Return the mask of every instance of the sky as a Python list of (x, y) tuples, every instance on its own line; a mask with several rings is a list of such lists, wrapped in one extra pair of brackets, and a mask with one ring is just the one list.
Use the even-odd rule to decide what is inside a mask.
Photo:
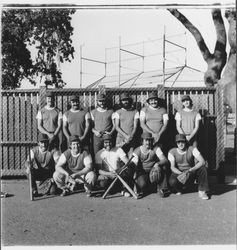
[[(66, 87), (73, 88), (82, 86), (85, 87), (103, 76), (105, 72), (104, 64), (83, 60), (80, 65), (80, 46), (82, 51), (82, 57), (108, 63), (107, 66), (107, 75), (119, 75), (119, 54), (119, 40), (121, 48), (142, 55), (146, 55), (143, 62), (140, 56), (135, 56), (129, 53), (123, 52), (120, 55), (122, 59), (120, 73), (140, 72), (144, 67), (144, 71), (158, 70), (162, 70), (163, 55), (163, 41), (164, 29), (167, 40), (177, 43), (187, 48), (187, 65), (202, 71), (206, 71), (206, 65), (193, 37), (176, 18), (175, 18), (163, 7), (155, 9), (148, 9), (144, 7), (139, 9), (102, 9), (96, 8), (92, 9), (88, 8), (82, 9), (78, 9), (72, 16), (72, 25), (74, 29), (74, 33), (72, 39), (75, 50), (74, 59), (69, 63), (60, 64), (63, 80), (67, 83)], [(211, 15), (211, 8), (202, 9), (193, 7), (188, 7), (179, 10), (200, 30), (210, 51), (213, 52), (216, 39), (215, 29)], [(179, 49), (177, 52), (169, 53), (179, 48), (166, 43), (166, 67), (175, 67), (184, 63), (185, 54), (183, 49)], [(215, 1), (205, 1), (199, 0), (192, 3), (212, 3)], [(147, 1), (150, 3), (156, 2), (173, 3), (173, 1)], [(22, 84), (23, 88), (32, 87), (28, 84)], [(225, 24), (228, 30), (228, 23), (224, 17)], [(217, 2), (228, 3), (233, 1), (219, 1)], [(190, 1), (180, 1), (184, 3), (190, 3)], [(134, 46), (127, 46), (127, 44), (135, 44)], [(95, 3), (93, 0), (87, 3)], [(143, 2), (141, 1), (129, 1), (132, 2)], [(126, 62), (129, 58), (133, 60)], [(80, 74), (81, 67), (83, 74)], [(168, 62), (169, 59), (174, 62)], [(168, 37), (178, 35), (171, 38)]]
[[(106, 52), (106, 61), (111, 62), (118, 61), (119, 55), (118, 51), (120, 38), (120, 47), (138, 54), (142, 54), (143, 46), (144, 41), (144, 49), (147, 55), (161, 54), (153, 57), (145, 56), (145, 71), (162, 69), (163, 55), (163, 34), (165, 33), (168, 40), (181, 45), (187, 48), (187, 64), (190, 66), (202, 71), (206, 71), (206, 65), (193, 37), (166, 9), (148, 10), (143, 10), (85, 10), (77, 11), (72, 20), (72, 24), (74, 28), (73, 44), (76, 50), (74, 62), (65, 64), (62, 68), (65, 81), (71, 86), (78, 86), (80, 83), (80, 46), (82, 46), (82, 57), (100, 61), (105, 61), (105, 50)], [(201, 32), (211, 52), (213, 52), (216, 40), (216, 36), (210, 9), (185, 9), (181, 11)], [(82, 64), (82, 86), (86, 86), (91, 82), (103, 76), (104, 72), (104, 65), (99, 63), (89, 62), (83, 59)], [(166, 44), (166, 57), (177, 62), (173, 67), (180, 65), (184, 62), (185, 52), (181, 49), (172, 45)], [(125, 67), (121, 71), (121, 73), (133, 72), (133, 69), (141, 70), (142, 59), (127, 53), (121, 53), (122, 59), (130, 58), (137, 59), (132, 61), (128, 66), (125, 61), (120, 63)], [(109, 69), (108, 75), (118, 74), (119, 69), (118, 64), (108, 64), (107, 68)], [(176, 53), (169, 54), (169, 52), (179, 49)], [(128, 44), (134, 44), (138, 44), (134, 46), (125, 46)], [(173, 35), (178, 35), (173, 38), (168, 38)], [(173, 66), (167, 63), (166, 67)], [(107, 49), (111, 47), (115, 49)]]

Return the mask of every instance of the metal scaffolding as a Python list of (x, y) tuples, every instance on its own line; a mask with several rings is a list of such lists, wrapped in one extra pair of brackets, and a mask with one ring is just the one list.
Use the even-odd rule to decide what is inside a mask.
[[(200, 73), (202, 72), (187, 65), (187, 36), (186, 32), (169, 36), (166, 35), (166, 29), (164, 26), (164, 33), (162, 38), (139, 42), (136, 43), (124, 44), (122, 46), (121, 37), (119, 37), (119, 42), (117, 47), (105, 48), (105, 60), (103, 61), (93, 59), (82, 56), (82, 45), (80, 49), (80, 87), (95, 88), (101, 85), (106, 85), (111, 84), (111, 87), (123, 87), (127, 84), (129, 88), (136, 87), (137, 82), (142, 82), (143, 79), (145, 84), (153, 84), (156, 82), (165, 86), (167, 81), (172, 79), (171, 87), (172, 87), (186, 68)], [(85, 60), (94, 63), (104, 65), (104, 74), (87, 86), (83, 86), (83, 74), (89, 74), (93, 75), (93, 73), (87, 73), (83, 72), (83, 64)], [(162, 67), (159, 68), (158, 66), (156, 70), (145, 70), (145, 60), (155, 56), (162, 56)], [(161, 47), (161, 52), (145, 54), (145, 46), (149, 43), (156, 43), (158, 42), (162, 42)], [(180, 53), (184, 56), (181, 63), (168, 58), (176, 53)], [(108, 60), (108, 51), (117, 50), (117, 59), (113, 60)], [(108, 74), (108, 65), (117, 65), (117, 74)], [(172, 40), (184, 35), (185, 41), (184, 45)], [(135, 67), (126, 67), (125, 63), (131, 62), (133, 66), (137, 65), (139, 60), (141, 66), (139, 69), (135, 69)], [(136, 46), (141, 46), (141, 52), (137, 52), (130, 48)], [(123, 69), (129, 71), (128, 73), (122, 73)], [(170, 68), (168, 63), (176, 65)], [(126, 58), (122, 57), (126, 54)]]

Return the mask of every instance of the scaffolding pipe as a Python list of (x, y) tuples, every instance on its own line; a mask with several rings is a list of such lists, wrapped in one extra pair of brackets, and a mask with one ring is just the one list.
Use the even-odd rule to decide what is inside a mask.
[(100, 61), (96, 60), (83, 57), (80, 58), (83, 60), (85, 60), (98, 63), (105, 64), (107, 63)]
[(165, 84), (165, 40), (166, 42), (165, 34), (166, 30), (164, 29), (166, 29), (164, 25), (163, 41), (163, 87)]
[(119, 36), (119, 69), (118, 84), (120, 88), (120, 82), (121, 68), (121, 36)]
[(82, 45), (80, 45), (80, 88), (82, 88)]
[(121, 49), (121, 51), (129, 53), (135, 55), (136, 56), (143, 57), (145, 56), (141, 55), (138, 54), (127, 50)]

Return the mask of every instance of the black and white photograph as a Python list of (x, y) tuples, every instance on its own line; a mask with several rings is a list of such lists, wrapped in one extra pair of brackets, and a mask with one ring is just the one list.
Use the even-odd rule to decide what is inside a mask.
[(232, 0), (205, 0), (194, 1), (186, 0), (116, 1), (88, 0), (56, 1), (3, 0), (0, 5), (1, 17), (0, 159), (1, 169), (1, 246), (3, 250), (48, 248), (53, 249), (120, 248), (161, 248), (223, 249), (236, 250), (236, 144), (236, 3)]

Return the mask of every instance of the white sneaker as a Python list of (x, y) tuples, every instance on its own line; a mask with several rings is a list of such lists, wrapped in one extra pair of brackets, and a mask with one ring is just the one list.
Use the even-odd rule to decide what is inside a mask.
[(182, 194), (183, 193), (179, 192), (174, 193), (179, 196), (182, 195)]
[(198, 191), (199, 197), (200, 198), (204, 200), (208, 200), (209, 198), (206, 193), (205, 191)]

